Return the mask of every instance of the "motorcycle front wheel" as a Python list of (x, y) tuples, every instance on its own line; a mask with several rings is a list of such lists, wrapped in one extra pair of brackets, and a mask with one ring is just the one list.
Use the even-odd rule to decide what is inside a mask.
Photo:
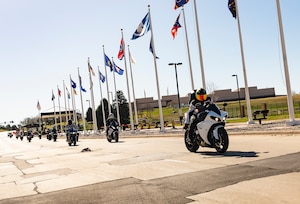
[(218, 153), (225, 153), (227, 151), (229, 144), (229, 140), (227, 132), (224, 128), (220, 128), (218, 131), (218, 135), (219, 139), (217, 140), (212, 136), (214, 143), (213, 143)]
[(196, 141), (195, 139), (191, 138), (189, 138), (189, 132), (188, 130), (186, 131), (185, 132), (184, 140), (186, 148), (191, 152), (195, 152), (199, 149), (199, 145)]
[(115, 142), (118, 142), (119, 140), (119, 136), (117, 132), (116, 131), (115, 135), (114, 139), (115, 137)]

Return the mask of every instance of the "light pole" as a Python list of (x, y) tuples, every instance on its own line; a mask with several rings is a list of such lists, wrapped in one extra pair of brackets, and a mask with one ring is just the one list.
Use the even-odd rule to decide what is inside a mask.
[(241, 108), (240, 97), (240, 93), (238, 81), (238, 75), (236, 74), (234, 74), (231, 76), (236, 78), (237, 87), (238, 91), (237, 89), (238, 93), (238, 98), (239, 104), (240, 116), (242, 119)]
[(177, 65), (182, 65), (182, 63), (170, 63), (167, 65), (171, 66), (174, 65), (175, 67), (176, 82), (177, 88), (178, 103), (179, 107), (179, 115), (180, 123), (182, 126), (182, 119), (183, 119), (181, 106), (180, 99), (179, 91), (178, 82), (177, 69)]

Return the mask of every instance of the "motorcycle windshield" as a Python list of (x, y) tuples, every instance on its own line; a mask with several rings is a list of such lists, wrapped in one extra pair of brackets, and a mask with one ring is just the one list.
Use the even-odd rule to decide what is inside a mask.
[(218, 114), (218, 115), (222, 115), (221, 114), (220, 110), (216, 104), (212, 104), (208, 106), (210, 107), (206, 108), (210, 111), (212, 111)]

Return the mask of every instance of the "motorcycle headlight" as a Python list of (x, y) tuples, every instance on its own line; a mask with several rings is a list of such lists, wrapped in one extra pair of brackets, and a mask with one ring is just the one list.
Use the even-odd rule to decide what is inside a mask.
[(219, 121), (221, 121), (220, 118), (214, 116), (210, 116), (212, 120), (214, 120), (218, 122)]

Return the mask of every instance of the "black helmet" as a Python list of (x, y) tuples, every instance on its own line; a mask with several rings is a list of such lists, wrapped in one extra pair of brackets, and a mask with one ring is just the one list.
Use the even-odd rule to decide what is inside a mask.
[(68, 125), (71, 125), (72, 124), (72, 120), (70, 118), (68, 121)]

